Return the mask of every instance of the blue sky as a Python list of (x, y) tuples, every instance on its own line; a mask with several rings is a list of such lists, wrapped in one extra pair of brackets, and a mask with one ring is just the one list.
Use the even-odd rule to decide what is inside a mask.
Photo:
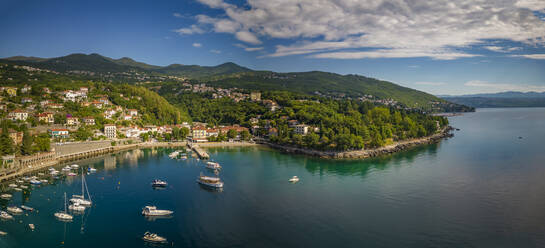
[(167, 65), (172, 63), (214, 65), (230, 61), (254, 69), (284, 72), (318, 70), (349, 74), (359, 74), (389, 81), (435, 94), (459, 94), (508, 91), (545, 91), (545, 0), (481, 0), (477, 1), (445, 0), (430, 1), (424, 0), (405, 1), (399, 0), (238, 0), (122, 1), (10, 1), (0, 0), (0, 57), (19, 55), (45, 57), (63, 56), (72, 53), (98, 53), (112, 58), (129, 57), (149, 64)]

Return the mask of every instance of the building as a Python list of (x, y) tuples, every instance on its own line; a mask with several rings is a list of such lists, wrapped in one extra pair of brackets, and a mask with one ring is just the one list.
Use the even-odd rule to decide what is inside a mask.
[(95, 125), (95, 119), (92, 117), (85, 117), (83, 118), (82, 119), (83, 123), (86, 125)]
[(106, 137), (111, 138), (111, 139), (116, 138), (116, 134), (117, 130), (115, 125), (111, 124), (105, 124), (104, 127), (104, 133)]
[[(13, 129), (8, 129), (8, 131), (9, 137), (13, 140), (14, 144), (18, 145), (22, 143), (23, 137), (23, 132), (19, 132)], [(1, 129), (0, 131), (1, 133)]]
[(69, 136), (69, 130), (67, 129), (49, 129), (48, 132), (49, 133), (51, 137), (56, 138), (68, 138)]
[(123, 119), (126, 120), (132, 120), (132, 115), (124, 115)]
[(32, 98), (24, 97), (26, 98), (22, 98), (21, 103), (23, 104), (28, 103), (32, 103), (33, 99), (32, 101)]
[(207, 129), (203, 126), (196, 126), (192, 128), (192, 141), (195, 142), (207, 141)]
[(308, 133), (309, 126), (302, 124), (298, 125), (296, 125), (294, 131), (296, 134), (305, 135)]
[(79, 125), (80, 123), (78, 118), (74, 117), (67, 117), (66, 125), (72, 126), (75, 125)]
[(1, 90), (5, 92), (11, 97), (13, 97), (17, 95), (17, 88), (15, 87), (2, 87)]
[(32, 86), (26, 85), (22, 88), (21, 89), (21, 93), (25, 93), (30, 92), (32, 88), (30, 87)]
[(259, 92), (251, 92), (250, 95), (250, 99), (253, 101), (260, 101), (261, 99), (261, 93)]
[(64, 106), (61, 104), (53, 103), (49, 103), (45, 106), (47, 106), (47, 108), (54, 109), (62, 109)]
[(129, 115), (133, 116), (137, 116), (138, 115), (138, 111), (135, 109), (129, 109), (127, 110)]
[(49, 124), (53, 124), (54, 122), (54, 117), (53, 113), (49, 112), (44, 112), (37, 115), (37, 117), (39, 122), (43, 122), (42, 121)]
[(217, 137), (219, 135), (219, 131), (216, 129), (207, 129), (206, 132), (206, 136), (209, 137)]
[(23, 110), (18, 109), (14, 110), (8, 114), (8, 119), (12, 120), (13, 121), (19, 120), (24, 121), (28, 118), (28, 112), (27, 112)]
[(275, 128), (270, 128), (268, 131), (268, 135), (269, 137), (274, 136), (278, 136), (278, 130)]

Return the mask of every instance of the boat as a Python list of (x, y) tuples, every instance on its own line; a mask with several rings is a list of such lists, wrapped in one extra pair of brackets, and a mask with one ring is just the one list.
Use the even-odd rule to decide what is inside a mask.
[(2, 194), (1, 193), (0, 198), (5, 199), (11, 199), (12, 195), (10, 194), (4, 193), (6, 194)]
[(41, 179), (43, 180), (39, 180), (43, 183), (47, 183), (49, 181), (45, 179)]
[(35, 225), (34, 224), (30, 224), (28, 225), (31, 230), (34, 230), (35, 229)]
[(214, 169), (220, 169), (222, 168), (219, 163), (215, 162), (207, 162), (205, 166), (207, 167), (205, 168)]
[(77, 169), (80, 167), (78, 166), (80, 165), (74, 164), (70, 166), (72, 169)]
[(3, 236), (7, 235), (7, 232), (1, 231), (0, 232), (0, 236)]
[(89, 167), (88, 170), (89, 173), (93, 173), (97, 171), (95, 168), (91, 167)]
[[(92, 203), (89, 192), (87, 186), (85, 178), (83, 172), (82, 175), (82, 194), (80, 195), (73, 195), (71, 199), (70, 200), (71, 203), (78, 203), (79, 205), (86, 206), (91, 206), (92, 204)], [(88, 199), (85, 199), (85, 193), (87, 193)]]
[(173, 213), (173, 211), (167, 210), (159, 210), (155, 207), (157, 206), (145, 206), (142, 211), (142, 215), (147, 216), (162, 216), (169, 215)]
[(165, 187), (169, 184), (165, 181), (159, 180), (160, 179), (156, 179), (152, 181), (152, 187)]
[(57, 175), (59, 172), (55, 170), (51, 171), (50, 170), (50, 175)]
[(175, 152), (170, 153), (168, 156), (172, 159), (176, 158), (179, 154), (179, 152), (177, 151), (173, 151)]
[(16, 182), (22, 184), (20, 183), (24, 183), (24, 181), (19, 179), (17, 180), (16, 181)]
[(27, 206), (23, 205), (22, 204), (20, 208), (27, 211), (31, 211), (30, 212), (34, 211), (34, 208)]
[(8, 213), (4, 211), (0, 211), (0, 218), (8, 220), (6, 219), (13, 219), (13, 216)]
[(85, 211), (86, 207), (82, 205), (81, 205), (77, 202), (73, 202), (75, 203), (70, 204), (68, 208), (69, 210), (81, 212), (81, 211)]
[(22, 191), (22, 189), (20, 188), (12, 188), (16, 191)]
[(213, 177), (205, 176), (201, 174), (198, 179), (197, 182), (202, 185), (214, 188), (222, 188), (224, 184), (225, 183), (221, 182), (219, 177)]
[(24, 189), (28, 189), (28, 186), (24, 185), (21, 185), (20, 188)]
[(77, 174), (73, 172), (71, 172), (67, 174), (69, 175), (67, 176), (76, 176)]
[(180, 159), (185, 160), (187, 159), (187, 156), (183, 155), (185, 156), (181, 156)]
[(61, 220), (68, 221), (69, 221), (73, 219), (73, 216), (67, 213), (67, 208), (66, 193), (64, 193), (64, 212), (57, 212), (53, 215), (56, 217)]
[(299, 181), (299, 178), (296, 176), (294, 176), (287, 181), (294, 183), (295, 183)]
[(163, 237), (159, 236), (158, 235), (154, 233), (146, 232), (143, 237), (143, 240), (150, 242), (161, 243), (163, 243), (167, 241), (167, 239)]
[(44, 176), (44, 173), (40, 172), (37, 174), (40, 176)]
[(32, 179), (30, 180), (30, 184), (37, 185), (42, 184), (42, 182), (40, 180)]
[(23, 213), (23, 210), (21, 208), (14, 206), (9, 206), (11, 207), (7, 207), (7, 211), (13, 214), (19, 214)]
[(71, 167), (70, 166), (66, 166), (62, 168), (62, 171), (70, 171), (71, 169)]
[(8, 186), (12, 188), (14, 188), (18, 186), (15, 184), (9, 184)]

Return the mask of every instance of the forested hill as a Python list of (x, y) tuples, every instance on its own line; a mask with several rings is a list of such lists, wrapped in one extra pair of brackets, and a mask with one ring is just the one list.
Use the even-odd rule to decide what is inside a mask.
[(455, 96), (442, 96), (443, 99), (456, 103), (478, 108), (510, 107), (545, 107), (545, 92), (500, 92), (502, 93), (482, 94), (469, 95)]
[(237, 88), (263, 91), (270, 90), (282, 90), (334, 98), (370, 98), (374, 100), (395, 101), (409, 107), (435, 112), (448, 111), (471, 111), (471, 108), (452, 103), (427, 93), (405, 87), (389, 82), (358, 75), (343, 75), (320, 71), (285, 73), (278, 73), (270, 71), (255, 71), (230, 62), (215, 66), (184, 65), (176, 64), (162, 67), (138, 62), (129, 58), (114, 59), (95, 54), (72, 54), (67, 56), (47, 59), (42, 58), (17, 56), (0, 60), (0, 63), (29, 66), (78, 77), (85, 79), (113, 82), (131, 83), (148, 82), (166, 82), (191, 80), (195, 83), (205, 83), (216, 87)]

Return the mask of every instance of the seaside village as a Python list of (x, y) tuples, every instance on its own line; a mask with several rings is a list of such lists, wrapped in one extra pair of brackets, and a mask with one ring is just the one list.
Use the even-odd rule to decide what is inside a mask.
[[(107, 142), (113, 146), (141, 143), (188, 141), (193, 143), (214, 142), (222, 141), (227, 142), (252, 141), (276, 135), (278, 131), (259, 118), (251, 118), (249, 127), (235, 125), (227, 126), (209, 126), (205, 123), (198, 122), (159, 126), (146, 124), (139, 120), (142, 114), (136, 109), (129, 109), (112, 103), (107, 95), (95, 94), (87, 87), (81, 87), (77, 89), (54, 92), (48, 88), (33, 89), (39, 91), (41, 95), (31, 94), (32, 86), (25, 85), (17, 87), (0, 87), (0, 115), (3, 126), (0, 130), (0, 135), (5, 131), (11, 140), (12, 149), (2, 149), (2, 165), (0, 169), (0, 177), (4, 177), (19, 170), (25, 165), (40, 163), (61, 155), (59, 151), (54, 150), (67, 144), (94, 144), (100, 141)], [(185, 90), (197, 92), (215, 91), (214, 97), (229, 97), (236, 101), (245, 100), (258, 101), (272, 111), (279, 109), (279, 105), (271, 100), (261, 99), (261, 95), (258, 91), (245, 94), (232, 89), (217, 89), (201, 84), (194, 84), (184, 83)], [(304, 135), (315, 128), (286, 118), (294, 133)], [(101, 114), (93, 116), (81, 116), (77, 113), (70, 110), (75, 105), (88, 107)], [(25, 144), (24, 134), (34, 137), (32, 144)], [(119, 95), (129, 101), (129, 96)], [(10, 125), (5, 128), (6, 121)], [(131, 96), (132, 99), (140, 96)]]

